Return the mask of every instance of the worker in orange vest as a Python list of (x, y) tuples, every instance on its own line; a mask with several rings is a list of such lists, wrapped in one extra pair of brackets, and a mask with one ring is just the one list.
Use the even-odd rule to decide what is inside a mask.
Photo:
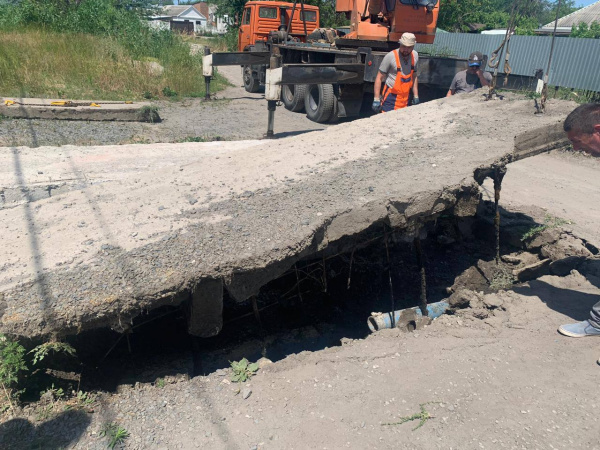
[[(416, 38), (414, 34), (410, 33), (403, 33), (399, 41), (399, 48), (387, 54), (382, 61), (374, 85), (374, 98), (372, 109), (376, 112), (386, 112), (406, 107), (410, 104), (412, 93), (412, 104), (417, 105), (419, 101), (417, 71), (419, 58), (418, 54), (414, 49), (416, 42)], [(382, 93), (381, 88), (383, 83), (386, 83)]]

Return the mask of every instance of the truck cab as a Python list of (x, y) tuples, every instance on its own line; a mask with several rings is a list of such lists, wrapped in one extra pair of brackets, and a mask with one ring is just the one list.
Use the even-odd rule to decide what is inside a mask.
[(303, 12), (300, 3), (293, 9), (294, 3), (271, 1), (264, 1), (249, 1), (245, 6), (240, 25), (238, 39), (238, 51), (247, 51), (258, 42), (268, 42), (269, 33), (278, 30), (282, 27), (287, 30), (293, 10), (293, 15), (289, 35), (306, 43), (306, 36), (319, 27), (319, 8), (311, 5), (304, 5)]

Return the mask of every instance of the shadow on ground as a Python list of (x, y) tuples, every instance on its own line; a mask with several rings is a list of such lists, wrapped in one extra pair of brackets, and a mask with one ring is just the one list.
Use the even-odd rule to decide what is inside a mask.
[(53, 418), (38, 425), (34, 424), (28, 420), (21, 418), (12, 419), (4, 423), (0, 424), (0, 448), (8, 450), (40, 449), (51, 450), (64, 448), (76, 442), (83, 434), (89, 425), (91, 421), (89, 414), (79, 410), (70, 410), (62, 413)]
[(519, 294), (527, 296), (538, 296), (548, 307), (577, 321), (582, 321), (589, 318), (590, 311), (593, 305), (600, 301), (600, 297), (596, 294), (582, 292), (554, 286), (544, 281), (538, 280), (530, 281), (528, 286), (517, 287), (513, 290)]

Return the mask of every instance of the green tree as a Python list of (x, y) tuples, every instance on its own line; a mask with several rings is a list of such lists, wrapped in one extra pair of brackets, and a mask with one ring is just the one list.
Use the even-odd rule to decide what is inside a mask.
[(482, 24), (487, 28), (498, 28), (506, 26), (509, 17), (507, 13), (498, 7), (493, 0), (441, 0), (440, 5), (440, 10), (438, 18), (438, 27), (447, 31), (460, 32), (470, 31), (469, 24)]
[[(469, 31), (469, 24), (483, 24), (485, 29), (506, 28), (513, 13), (515, 14), (515, 28), (517, 34), (530, 34), (541, 25), (551, 22), (555, 19), (558, 1), (539, 0), (441, 0), (438, 27), (448, 31), (462, 32)], [(564, 0), (561, 5), (559, 18), (576, 10), (574, 0)]]
[(571, 37), (583, 38), (600, 39), (600, 23), (594, 20), (589, 26), (583, 22), (577, 26), (572, 28), (570, 36)]
[(346, 18), (345, 14), (336, 12), (336, 0), (306, 0), (306, 4), (313, 5), (319, 7), (320, 15), (320, 26), (327, 28), (334, 28), (347, 25), (350, 23)]
[(214, 0), (211, 2), (217, 6), (217, 15), (221, 17), (228, 16), (231, 21), (231, 28), (238, 28), (241, 20), (243, 10), (245, 5), (248, 0)]

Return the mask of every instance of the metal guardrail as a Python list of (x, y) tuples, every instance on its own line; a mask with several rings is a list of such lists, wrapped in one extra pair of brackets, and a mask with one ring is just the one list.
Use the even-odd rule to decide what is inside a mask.
[[(600, 92), (600, 39), (591, 39), (560, 37), (556, 41), (549, 77), (549, 85)], [(437, 33), (434, 44), (417, 44), (416, 48), (418, 52), (467, 58), (474, 51), (479, 51), (489, 56), (502, 42), (504, 35), (490, 35), (455, 33)], [(511, 40), (510, 53), (510, 63), (513, 75), (532, 77), (537, 71), (546, 69), (551, 45), (551, 36), (513, 36)], [(504, 53), (499, 60), (503, 61)]]

